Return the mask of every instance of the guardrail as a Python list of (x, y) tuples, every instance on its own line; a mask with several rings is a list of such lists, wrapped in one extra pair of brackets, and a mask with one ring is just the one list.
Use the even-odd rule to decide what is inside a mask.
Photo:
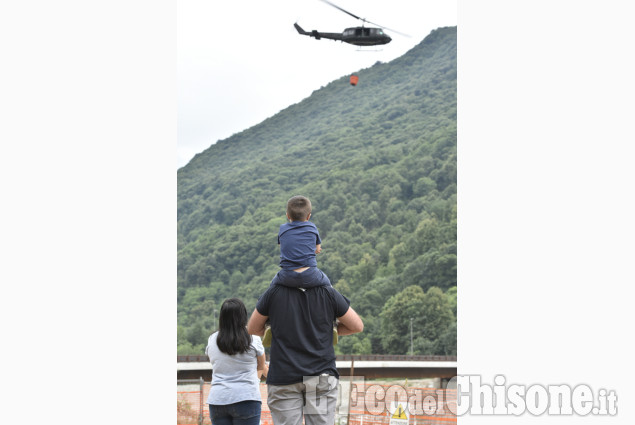
[[(336, 355), (336, 361), (457, 361), (457, 356), (424, 355), (345, 355)], [(206, 355), (187, 355), (183, 356), (177, 356), (177, 362), (208, 362), (209, 360)]]

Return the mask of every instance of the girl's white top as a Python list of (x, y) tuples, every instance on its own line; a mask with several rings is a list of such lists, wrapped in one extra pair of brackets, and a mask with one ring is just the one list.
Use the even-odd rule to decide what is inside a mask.
[(209, 337), (206, 349), (206, 353), (212, 365), (213, 372), (211, 389), (206, 404), (225, 405), (250, 400), (261, 401), (260, 386), (260, 381), (257, 376), (257, 357), (265, 353), (260, 336), (251, 335), (252, 341), (249, 350), (245, 353), (229, 355), (220, 351), (216, 342), (218, 331)]

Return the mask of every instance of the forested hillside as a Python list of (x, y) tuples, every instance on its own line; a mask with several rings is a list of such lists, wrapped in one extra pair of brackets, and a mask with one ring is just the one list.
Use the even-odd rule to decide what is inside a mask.
[(317, 225), (323, 241), (317, 264), (365, 321), (365, 331), (360, 334), (340, 338), (337, 353), (368, 354), (407, 354), (410, 349), (410, 327), (412, 322), (415, 354), (456, 354), (456, 105), (456, 26), (434, 30), (423, 41), (400, 58), (358, 71), (359, 83), (354, 88), (345, 76), (313, 92), (311, 96), (253, 127), (211, 146), (178, 171), (178, 354), (202, 354), (223, 299), (234, 296), (243, 299), (250, 313), (279, 268), (278, 229), (285, 220), (286, 201), (293, 195), (306, 195), (313, 203), (312, 221)]

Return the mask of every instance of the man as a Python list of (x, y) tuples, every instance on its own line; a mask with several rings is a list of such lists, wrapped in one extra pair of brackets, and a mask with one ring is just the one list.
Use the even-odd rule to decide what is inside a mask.
[(271, 345), (269, 370), (267, 375), (268, 397), (268, 405), (275, 425), (300, 425), (304, 415), (305, 425), (333, 425), (336, 407), (339, 375), (335, 365), (335, 355), (333, 345), (333, 320), (338, 319), (337, 331), (339, 336), (357, 333), (363, 331), (363, 323), (355, 311), (349, 306), (350, 302), (331, 286), (325, 285), (305, 289), (280, 285), (273, 285), (260, 297), (248, 324), (249, 334), (263, 336), (265, 328), (265, 321), (269, 320), (273, 337)]

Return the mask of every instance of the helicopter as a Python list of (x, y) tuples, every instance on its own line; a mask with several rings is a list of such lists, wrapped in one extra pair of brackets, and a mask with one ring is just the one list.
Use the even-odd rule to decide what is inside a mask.
[[(334, 33), (320, 32), (316, 30), (306, 31), (296, 23), (294, 25), (299, 34), (316, 38), (316, 40), (325, 39), (337, 40), (358, 46), (369, 46), (382, 45), (390, 43), (392, 38), (386, 34), (383, 30), (388, 28), (373, 23), (357, 16), (326, 0), (320, 0), (335, 8), (363, 22), (361, 27), (346, 28), (342, 33)], [(380, 28), (363, 26), (366, 22), (375, 25)], [(389, 30), (398, 34), (408, 37), (408, 35), (389, 29)]]

